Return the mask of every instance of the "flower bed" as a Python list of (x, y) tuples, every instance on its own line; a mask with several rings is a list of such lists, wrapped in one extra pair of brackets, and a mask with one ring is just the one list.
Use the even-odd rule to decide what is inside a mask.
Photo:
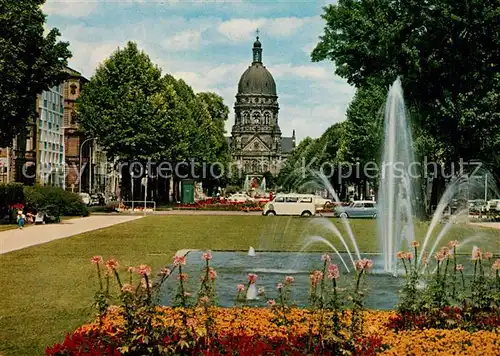
[(190, 204), (179, 204), (174, 208), (177, 210), (204, 210), (227, 211), (262, 211), (265, 204), (264, 202), (229, 202), (225, 201), (219, 202), (213, 201), (200, 201)]
[[(390, 320), (396, 316), (395, 312), (369, 311), (364, 313), (364, 334), (355, 343), (356, 350), (364, 354), (401, 355), (411, 354), (416, 355), (500, 355), (500, 345), (499, 330), (489, 331), (442, 330), (438, 329), (414, 330), (398, 332), (389, 327)], [(301, 309), (291, 309), (286, 316), (289, 323), (286, 327), (276, 322), (276, 314), (272, 309), (258, 308), (212, 308), (210, 312), (214, 321), (212, 328), (214, 332), (212, 343), (228, 351), (238, 352), (239, 355), (259, 355), (268, 352), (274, 352), (281, 347), (281, 351), (291, 352), (296, 347), (296, 355), (302, 354), (298, 351), (309, 337), (309, 326), (313, 318), (309, 311)], [(124, 331), (124, 320), (119, 309), (110, 308), (101, 325), (97, 322), (83, 326), (67, 337), (63, 343), (47, 348), (46, 355), (64, 355), (64, 352), (73, 352), (79, 348), (99, 349), (98, 340), (106, 339), (110, 341), (104, 348), (108, 347), (108, 351), (102, 355), (123, 355), (118, 351)], [(178, 309), (166, 307), (158, 307), (155, 327), (161, 330), (169, 330), (178, 332), (164, 337), (164, 347), (175, 347), (182, 337), (183, 318), (187, 317), (190, 332), (201, 340), (205, 335), (206, 318), (203, 309)], [(191, 342), (190, 351), (197, 348)], [(330, 314), (325, 314), (324, 318), (331, 318)], [(349, 315), (345, 315), (345, 321), (349, 321)], [(318, 337), (318, 330), (314, 329), (314, 334)], [(210, 354), (217, 354), (215, 348)], [(317, 324), (318, 320), (312, 321)]]
[[(182, 267), (186, 265), (186, 255), (175, 255), (171, 266), (161, 269), (153, 283), (150, 266), (127, 267), (127, 278), (120, 277), (118, 262), (113, 258), (104, 263), (102, 257), (94, 256), (91, 260), (97, 269), (99, 289), (95, 296), (98, 320), (78, 329), (61, 343), (46, 349), (46, 355), (54, 356), (103, 355), (270, 355), (458, 355), (500, 355), (500, 259), (494, 259), (494, 254), (475, 248), (472, 255), (474, 271), (472, 282), (467, 286), (463, 276), (464, 266), (455, 261), (457, 241), (453, 241), (435, 253), (436, 271), (425, 275), (427, 286), (417, 289), (421, 273), (429, 269), (428, 257), (423, 257), (422, 262), (412, 257), (418, 255), (419, 242), (413, 241), (413, 252), (400, 251), (397, 255), (406, 272), (406, 283), (401, 292), (400, 302), (395, 311), (388, 312), (363, 310), (364, 291), (362, 286), (373, 265), (372, 260), (364, 259), (356, 261), (351, 288), (340, 290), (336, 281), (343, 276), (338, 265), (334, 264), (327, 253), (321, 257), (322, 267), (310, 273), (310, 306), (299, 310), (290, 301), (290, 293), (295, 281), (294, 276), (287, 276), (276, 286), (275, 299), (270, 299), (262, 288), (255, 292), (267, 302), (267, 308), (249, 308), (247, 291), (254, 290), (258, 275), (249, 273), (247, 284), (238, 284), (235, 289), (235, 308), (217, 308), (216, 280), (218, 274), (211, 265), (212, 255), (209, 251), (202, 254), (204, 264), (200, 285), (196, 293), (191, 293), (188, 283), (189, 276)], [(163, 283), (173, 275), (178, 282), (172, 307), (161, 307), (154, 304), (154, 298)], [(113, 285), (118, 287), (118, 294), (111, 294)]]

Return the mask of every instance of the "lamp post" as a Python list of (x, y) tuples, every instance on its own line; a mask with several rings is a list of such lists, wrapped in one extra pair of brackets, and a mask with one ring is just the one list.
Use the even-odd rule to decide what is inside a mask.
[[(79, 173), (78, 171), (79, 177), (78, 176), (79, 184), (79, 193), (81, 193), (82, 183), (81, 185), (82, 176), (81, 172), (82, 166), (82, 149), (85, 143), (94, 139), (95, 138), (88, 138), (90, 139), (86, 139), (80, 146), (79, 151)], [(90, 174), (89, 175), (91, 174), (91, 170), (90, 165), (91, 167), (90, 153), (89, 156), (89, 170)], [(90, 195), (90, 191), (89, 189), (89, 193)]]

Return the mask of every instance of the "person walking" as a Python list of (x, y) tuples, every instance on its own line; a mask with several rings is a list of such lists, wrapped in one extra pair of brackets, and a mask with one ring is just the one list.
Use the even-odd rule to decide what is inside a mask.
[(21, 210), (18, 211), (17, 219), (18, 227), (19, 229), (23, 229), (23, 225), (24, 227), (26, 217), (25, 216)]

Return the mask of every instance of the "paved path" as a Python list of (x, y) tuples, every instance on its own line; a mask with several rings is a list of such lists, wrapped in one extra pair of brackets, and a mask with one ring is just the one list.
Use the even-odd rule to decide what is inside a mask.
[(476, 223), (471, 223), (471, 225), (473, 225), (485, 227), (497, 229), (500, 229), (500, 222), (480, 222)]
[(26, 227), (22, 230), (14, 229), (0, 232), (0, 254), (48, 242), (54, 240), (68, 237), (86, 232), (103, 228), (141, 218), (143, 216), (122, 216), (118, 215), (112, 216), (92, 216), (84, 218), (78, 218), (66, 220), (59, 224), (55, 224), (39, 225)]

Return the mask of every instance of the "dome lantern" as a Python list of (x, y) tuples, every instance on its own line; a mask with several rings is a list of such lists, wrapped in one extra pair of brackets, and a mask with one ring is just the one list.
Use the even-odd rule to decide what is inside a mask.
[(238, 86), (238, 94), (267, 95), (272, 96), (276, 96), (276, 85), (274, 79), (271, 74), (262, 63), (262, 45), (257, 35), (257, 38), (253, 45), (253, 60), (252, 64), (243, 74), (240, 79)]

